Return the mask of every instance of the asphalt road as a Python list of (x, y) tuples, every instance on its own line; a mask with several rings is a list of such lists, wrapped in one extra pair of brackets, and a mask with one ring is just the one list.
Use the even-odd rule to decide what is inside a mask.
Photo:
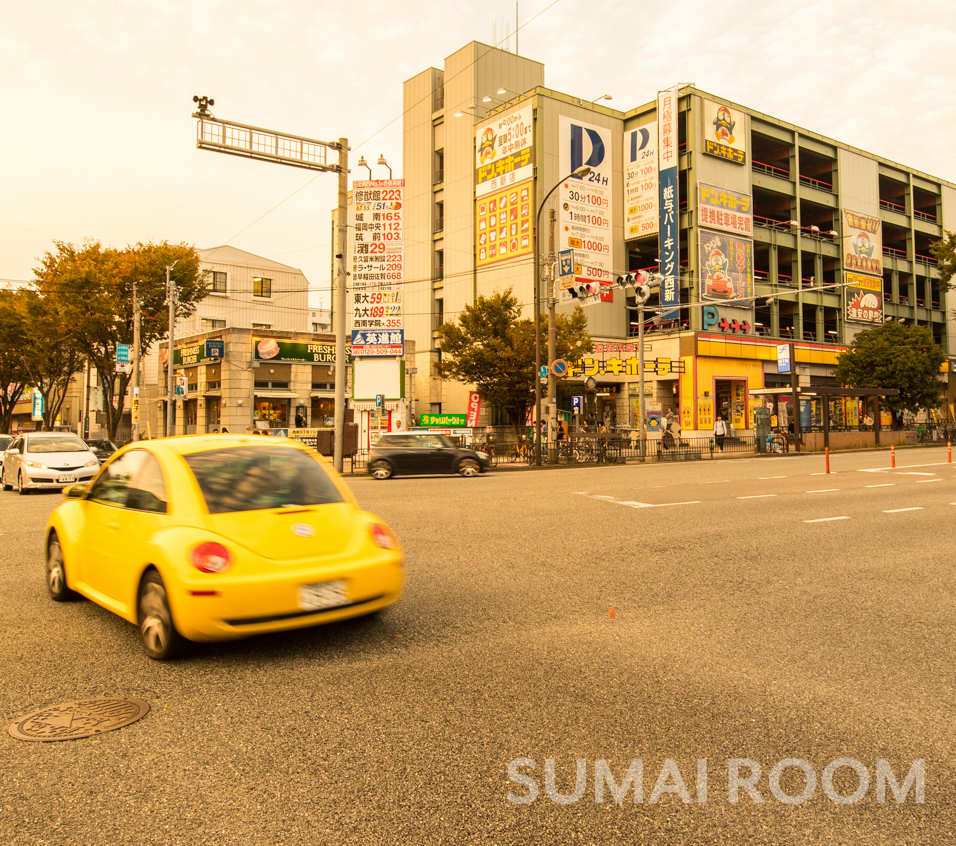
[[(954, 779), (954, 576), (951, 521), (956, 514), (956, 471), (939, 448), (900, 451), (893, 471), (887, 453), (836, 454), (828, 477), (818, 455), (498, 473), (476, 478), (354, 479), (360, 503), (392, 523), (406, 547), (407, 595), (380, 618), (196, 649), (184, 660), (162, 665), (144, 658), (134, 627), (87, 601), (55, 605), (46, 597), (41, 554), (42, 527), (60, 496), (0, 493), (0, 709), (6, 724), (44, 705), (96, 696), (136, 696), (153, 708), (141, 722), (97, 737), (61, 743), (28, 743), (0, 735), (0, 844), (227, 845), (232, 844), (939, 844), (952, 842), (956, 823)], [(877, 800), (877, 761), (882, 758), (901, 786), (914, 761), (924, 761), (924, 803), (916, 802), (916, 783), (900, 804), (886, 786), (884, 803)], [(618, 784), (635, 758), (644, 762), (640, 805), (630, 789), (620, 805), (606, 787), (602, 804), (595, 801), (596, 770), (606, 767)], [(744, 786), (729, 800), (733, 759), (759, 763), (754, 800)], [(811, 797), (794, 805), (779, 800), (803, 792), (808, 777), (796, 766), (784, 769), (771, 790), (771, 771), (785, 759), (802, 759), (817, 783)], [(852, 805), (835, 801), (863, 786), (853, 769), (827, 767), (841, 758), (861, 762), (870, 785)], [(574, 795), (577, 760), (584, 761), (584, 790), (577, 801), (558, 803), (549, 794)], [(538, 797), (527, 804), (528, 780), (509, 779), (509, 765), (535, 781)], [(697, 772), (700, 759), (707, 759), (706, 801)]]

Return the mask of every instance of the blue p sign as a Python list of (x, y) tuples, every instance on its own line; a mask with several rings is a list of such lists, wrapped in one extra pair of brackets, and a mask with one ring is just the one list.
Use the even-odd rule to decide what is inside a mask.
[(713, 306), (705, 306), (702, 311), (702, 319), (703, 329), (705, 330), (717, 324), (719, 320), (719, 314), (717, 308)]

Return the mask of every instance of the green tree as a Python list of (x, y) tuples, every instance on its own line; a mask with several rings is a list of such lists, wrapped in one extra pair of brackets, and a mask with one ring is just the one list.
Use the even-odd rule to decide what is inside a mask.
[[(952, 279), (956, 271), (956, 233), (945, 230), (943, 239), (930, 245), (930, 253), (937, 259), (940, 287), (942, 291), (950, 291), (953, 287)], [(956, 309), (952, 314), (956, 319)]]
[(82, 352), (71, 332), (72, 327), (63, 318), (61, 312), (62, 300), (55, 296), (42, 296), (32, 290), (23, 290), (19, 304), (26, 322), (28, 341), (24, 354), (24, 365), (30, 376), (31, 384), (42, 394), (44, 402), (42, 423), (37, 428), (51, 430), (60, 414), (71, 380), (82, 368), (85, 360)]
[(15, 405), (20, 401), (30, 377), (25, 365), (24, 354), (29, 342), (26, 323), (20, 303), (20, 291), (0, 290), (0, 432), (10, 434), (12, 415)]
[[(521, 305), (510, 289), (487, 296), (478, 296), (474, 304), (466, 305), (456, 321), (444, 323), (438, 328), (438, 345), (443, 357), (436, 369), (440, 377), (473, 385), (484, 401), (507, 412), (517, 435), (524, 429), (528, 408), (533, 404), (536, 378), (534, 320), (521, 318)], [(587, 331), (587, 321), (582, 308), (578, 306), (571, 314), (560, 314), (556, 316), (557, 352), (559, 358), (577, 359), (593, 349), (593, 343)], [(542, 316), (543, 330), (547, 328), (547, 316)], [(542, 350), (546, 349), (546, 336), (542, 341)]]
[(56, 251), (45, 253), (40, 266), (35, 269), (35, 287), (41, 295), (56, 297), (64, 320), (71, 326), (71, 335), (97, 372), (104, 391), (104, 403), (110, 440), (114, 439), (124, 411), (125, 397), (132, 373), (116, 373), (116, 345), (133, 343), (133, 285), (137, 287), (141, 309), (141, 331), (140, 356), (168, 334), (168, 302), (166, 294), (166, 267), (173, 266), (171, 276), (177, 291), (177, 318), (189, 317), (208, 292), (206, 276), (200, 267), (200, 259), (194, 247), (186, 244), (140, 243), (122, 250), (104, 247), (97, 241), (88, 241), (81, 246), (55, 241)]
[(885, 405), (898, 416), (903, 409), (915, 412), (922, 408), (931, 408), (937, 406), (945, 386), (939, 379), (940, 367), (945, 359), (945, 353), (934, 341), (931, 331), (924, 326), (908, 326), (890, 322), (876, 328), (860, 332), (853, 340), (848, 350), (839, 357), (835, 373), (836, 380), (848, 387), (871, 388), (896, 388), (900, 396), (885, 398)]

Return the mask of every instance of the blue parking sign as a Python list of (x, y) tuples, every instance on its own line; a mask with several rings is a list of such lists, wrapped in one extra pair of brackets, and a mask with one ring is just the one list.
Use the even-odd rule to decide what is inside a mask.
[(581, 414), (583, 406), (583, 396), (572, 396), (572, 409), (573, 413), (577, 415)]

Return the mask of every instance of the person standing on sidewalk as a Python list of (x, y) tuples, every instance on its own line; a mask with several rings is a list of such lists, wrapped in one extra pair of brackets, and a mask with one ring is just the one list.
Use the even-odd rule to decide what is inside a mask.
[(727, 426), (722, 414), (720, 414), (715, 424), (715, 429), (714, 431), (716, 444), (720, 452), (723, 452), (723, 448), (724, 440), (727, 434)]

